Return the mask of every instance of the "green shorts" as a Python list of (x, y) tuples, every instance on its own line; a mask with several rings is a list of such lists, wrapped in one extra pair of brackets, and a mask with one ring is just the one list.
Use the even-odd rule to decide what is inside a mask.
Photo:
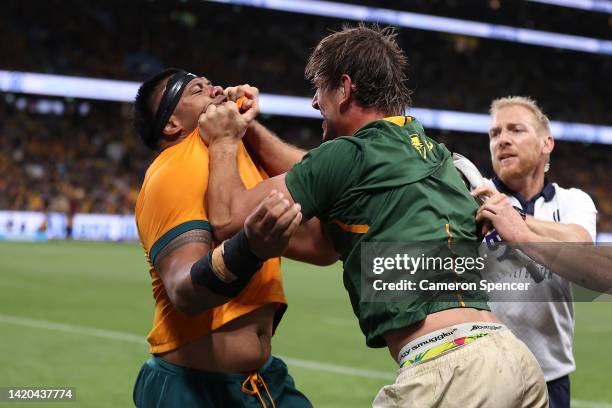
[(288, 373), (287, 367), (283, 361), (273, 356), (255, 373), (249, 374), (218, 373), (202, 371), (178, 366), (169, 363), (158, 357), (151, 357), (142, 367), (135, 384), (133, 394), (134, 403), (138, 408), (161, 407), (179, 407), (183, 408), (200, 407), (251, 407), (255, 408), (268, 407), (313, 407), (308, 399), (295, 388), (294, 380)]

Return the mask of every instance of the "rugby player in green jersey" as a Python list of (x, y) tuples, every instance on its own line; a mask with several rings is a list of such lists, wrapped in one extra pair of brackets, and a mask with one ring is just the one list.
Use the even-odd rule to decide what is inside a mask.
[[(312, 104), (323, 116), (323, 145), (306, 153), (285, 144), (270, 133), (257, 132), (260, 136), (253, 138), (243, 124), (236, 104), (230, 101), (199, 116), (200, 131), (209, 146), (210, 174), (208, 188), (209, 218), (218, 239), (225, 239), (240, 229), (247, 215), (273, 189), (284, 195), (286, 207), (298, 202), (305, 219), (320, 217), (343, 262), (344, 283), (368, 347), (387, 347), (401, 368), (395, 383), (382, 388), (372, 403), (376, 407), (407, 406), (430, 407), (547, 407), (547, 394), (542, 372), (526, 346), (501, 324), (490, 311), (482, 292), (468, 292), (452, 298), (434, 293), (420, 294), (401, 302), (369, 301), (362, 291), (361, 244), (375, 242), (436, 242), (446, 245), (458, 240), (477, 241), (475, 214), (477, 207), (454, 167), (450, 152), (442, 145), (427, 137), (417, 119), (402, 114), (411, 101), (405, 73), (406, 56), (396, 43), (394, 30), (361, 26), (343, 29), (324, 38), (310, 56), (305, 72), (316, 88)], [(246, 130), (245, 140), (271, 177), (250, 190), (243, 187), (236, 164), (237, 145)], [(249, 100), (249, 109), (258, 109), (258, 89), (248, 86), (225, 90), (231, 101), (245, 95)]]

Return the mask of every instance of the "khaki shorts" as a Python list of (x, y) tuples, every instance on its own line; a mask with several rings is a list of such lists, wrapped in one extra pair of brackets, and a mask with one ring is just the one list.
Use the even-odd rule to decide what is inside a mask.
[(399, 370), (395, 383), (384, 387), (380, 390), (373, 403), (373, 408), (394, 407), (427, 408), (435, 407), (448, 408), (452, 407), (461, 408), (480, 407), (505, 408), (548, 407), (547, 387), (541, 370), (535, 358), (522, 341), (518, 340), (508, 329), (498, 332), (493, 332), (472, 343), (460, 347), (421, 363), (413, 364)]

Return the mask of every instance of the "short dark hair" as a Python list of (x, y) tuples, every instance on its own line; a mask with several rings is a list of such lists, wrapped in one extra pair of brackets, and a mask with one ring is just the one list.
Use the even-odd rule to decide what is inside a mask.
[(358, 104), (367, 108), (378, 108), (386, 114), (401, 115), (411, 102), (411, 91), (408, 86), (406, 73), (407, 63), (406, 55), (396, 42), (397, 30), (391, 27), (382, 28), (377, 25), (366, 26), (362, 23), (355, 27), (345, 25), (341, 31), (335, 32), (322, 39), (310, 56), (305, 71), (305, 77), (315, 85), (327, 91), (335, 89), (341, 85), (341, 77), (344, 73), (350, 76), (355, 86), (354, 93)]
[(133, 125), (144, 144), (152, 150), (158, 150), (160, 135), (156, 134), (152, 131), (154, 125), (156, 110), (153, 105), (155, 95), (159, 90), (163, 81), (181, 70), (177, 68), (167, 68), (162, 71), (154, 75), (145, 81), (140, 87), (135, 98), (133, 108)]

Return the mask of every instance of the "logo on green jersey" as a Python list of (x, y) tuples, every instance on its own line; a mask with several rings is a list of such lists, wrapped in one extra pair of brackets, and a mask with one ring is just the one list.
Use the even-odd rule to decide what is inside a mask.
[(411, 143), (414, 148), (418, 151), (422, 158), (427, 159), (427, 151), (431, 151), (433, 148), (433, 144), (425, 139), (425, 143), (422, 142), (418, 134), (411, 134), (410, 137)]

